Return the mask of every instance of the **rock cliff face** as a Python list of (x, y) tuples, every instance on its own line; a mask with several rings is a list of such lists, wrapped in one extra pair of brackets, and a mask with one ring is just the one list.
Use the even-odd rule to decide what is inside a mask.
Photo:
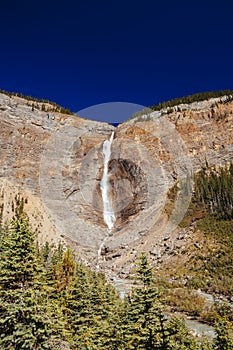
[[(192, 175), (205, 164), (221, 166), (233, 160), (233, 102), (223, 97), (188, 105), (180, 105), (170, 110), (166, 109), (133, 119), (115, 128), (107, 124), (82, 119), (74, 115), (66, 115), (53, 111), (50, 103), (43, 106), (39, 102), (36, 109), (33, 102), (19, 97), (0, 94), (0, 172), (1, 204), (3, 221), (13, 216), (15, 201), (22, 197), (33, 229), (38, 232), (38, 239), (41, 244), (48, 242), (56, 244), (59, 240), (71, 245), (88, 264), (115, 271), (129, 271), (139, 251), (149, 251), (154, 258), (167, 252), (163, 242), (171, 239), (176, 243), (180, 233), (176, 228), (185, 213), (192, 193)], [(109, 138), (113, 130), (114, 136), (109, 164), (110, 186), (116, 219), (114, 229), (109, 233), (103, 220), (103, 209), (100, 185), (103, 172), (103, 156), (102, 151), (103, 141)], [(169, 212), (165, 210), (168, 203), (168, 191), (178, 182), (178, 188), (172, 208)]]

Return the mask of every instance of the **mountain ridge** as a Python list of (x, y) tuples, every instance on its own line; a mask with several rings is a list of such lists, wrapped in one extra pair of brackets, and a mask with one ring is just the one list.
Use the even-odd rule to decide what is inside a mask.
[[(130, 120), (114, 128), (110, 124), (81, 119), (75, 115), (65, 114), (58, 111), (49, 110), (49, 104), (42, 108), (43, 102), (39, 103), (39, 108), (34, 108), (32, 100), (26, 100), (22, 97), (0, 94), (1, 130), (1, 175), (0, 173), (2, 214), (4, 221), (13, 215), (12, 203), (18, 195), (26, 201), (25, 207), (34, 230), (38, 231), (38, 239), (42, 245), (47, 241), (56, 244), (61, 241), (72, 246), (86, 263), (95, 268), (98, 263), (102, 269), (126, 275), (130, 272), (141, 250), (148, 252), (156, 265), (158, 252), (168, 258), (166, 248), (159, 248), (167, 234), (166, 230), (168, 218), (166, 212), (161, 209), (168, 202), (167, 193), (184, 174), (186, 170), (196, 173), (205, 164), (221, 166), (233, 161), (232, 129), (233, 105), (231, 98), (222, 96), (195, 103), (191, 108), (176, 108), (166, 107), (159, 115), (157, 111)], [(106, 235), (101, 213), (101, 204), (98, 192), (98, 185), (102, 173), (101, 144), (115, 130), (115, 146), (111, 163), (112, 180), (118, 187), (120, 195), (115, 199), (121, 204), (123, 199), (122, 186), (128, 186), (127, 194), (132, 201), (127, 208), (120, 210), (116, 227), (112, 236), (108, 237), (100, 258), (97, 253), (100, 244)], [(90, 186), (85, 187), (85, 176), (89, 162), (88, 155), (94, 167), (89, 174)], [(148, 196), (159, 198), (159, 204), (151, 207), (147, 204)], [(154, 183), (149, 192), (146, 188), (148, 181)], [(152, 162), (156, 176), (152, 177), (150, 173)], [(171, 147), (168, 141), (171, 134), (174, 139)], [(131, 163), (123, 164), (121, 159), (126, 160), (131, 158)], [(174, 241), (181, 234), (174, 230)], [(158, 214), (158, 220), (154, 222), (151, 217)], [(83, 202), (83, 194), (87, 193), (88, 199)], [(162, 180), (161, 194), (157, 187)], [(80, 170), (84, 176), (80, 185)], [(129, 189), (134, 188), (132, 197)], [(71, 222), (74, 218), (74, 228)]]

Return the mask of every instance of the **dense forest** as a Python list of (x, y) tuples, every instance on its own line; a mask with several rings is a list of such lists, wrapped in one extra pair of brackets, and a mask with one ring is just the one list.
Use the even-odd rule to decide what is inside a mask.
[(197, 270), (195, 281), (198, 287), (206, 290), (210, 292), (225, 295), (231, 298), (233, 294), (232, 276), (233, 268), (233, 163), (224, 167), (209, 167), (208, 165), (195, 175), (195, 192), (191, 206), (191, 216), (200, 216), (197, 224), (196, 229), (204, 233), (206, 253), (197, 255), (192, 261), (192, 271)]
[[(75, 254), (70, 247), (65, 247), (60, 244), (56, 247), (51, 247), (48, 243), (42, 247), (38, 244), (36, 234), (32, 231), (21, 201), (16, 200), (15, 217), (9, 222), (0, 224), (0, 350), (15, 349), (37, 350), (42, 349), (72, 350), (77, 349), (103, 349), (115, 350), (132, 349), (217, 350), (233, 350), (233, 313), (229, 305), (223, 303), (204, 315), (199, 299), (192, 291), (199, 288), (206, 292), (219, 294), (231, 301), (233, 291), (232, 280), (233, 252), (233, 164), (222, 168), (211, 168), (207, 165), (194, 178), (195, 185), (193, 198), (186, 216), (180, 225), (189, 225), (191, 221), (196, 220), (196, 229), (202, 232), (205, 242), (205, 250), (194, 254), (181, 270), (179, 264), (172, 272), (176, 279), (174, 285), (179, 288), (174, 289), (168, 275), (165, 281), (154, 271), (146, 254), (142, 252), (135, 269), (135, 281), (130, 293), (121, 299), (116, 289), (108, 283), (103, 273), (88, 269)], [(198, 338), (191, 334), (184, 320), (172, 315), (171, 309), (200, 317), (215, 327), (215, 339)], [(156, 110), (174, 106), (180, 103), (188, 103), (226, 95), (232, 100), (233, 90), (196, 94), (162, 103), (152, 108)], [(51, 102), (25, 96), (21, 94), (2, 92), (6, 94), (25, 98), (29, 101), (31, 108), (46, 110), (45, 104)], [(70, 111), (52, 103), (52, 110), (63, 113), (70, 113)], [(185, 283), (185, 288), (180, 288), (179, 281), (184, 279), (189, 276)]]
[[(228, 336), (232, 339), (227, 349), (232, 349), (233, 329), (233, 306), (232, 302), (233, 288), (232, 282), (233, 260), (233, 165), (229, 164), (223, 167), (210, 167), (206, 162), (206, 166), (194, 176), (194, 193), (188, 210), (183, 220), (180, 224), (181, 234), (181, 239), (185, 240), (174, 256), (171, 252), (169, 261), (160, 268), (157, 273), (157, 284), (164, 299), (170, 306), (172, 310), (184, 313), (189, 316), (213, 326), (220, 320), (224, 320), (223, 323), (229, 331)], [(212, 295), (212, 302), (209, 302), (205, 297)], [(204, 296), (196, 292), (198, 291), (209, 293)]]
[(208, 165), (204, 168), (195, 177), (195, 199), (196, 203), (201, 204), (206, 208), (208, 213), (222, 219), (233, 219), (233, 164), (231, 163), (228, 167), (216, 168), (209, 168)]
[(154, 280), (155, 276), (145, 253), (142, 253), (136, 268), (137, 282), (131, 292), (122, 301), (113, 286), (107, 283), (103, 274), (89, 270), (77, 259), (69, 247), (65, 249), (60, 245), (53, 251), (48, 244), (39, 249), (36, 243), (36, 235), (30, 230), (27, 218), (24, 213), (20, 213), (11, 222), (1, 227), (0, 246), (0, 349), (150, 349), (196, 349), (214, 349), (219, 350), (232, 349), (233, 344), (229, 322), (222, 317), (216, 323), (216, 338), (212, 343), (206, 339), (195, 339), (190, 333), (182, 319), (166, 315), (164, 307), (159, 298), (159, 290), (155, 287)]

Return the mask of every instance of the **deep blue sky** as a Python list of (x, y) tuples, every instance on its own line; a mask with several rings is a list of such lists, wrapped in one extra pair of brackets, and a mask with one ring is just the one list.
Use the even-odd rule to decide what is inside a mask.
[(45, 1), (14, 0), (1, 2), (0, 81), (0, 89), (21, 92), (25, 94), (52, 100), (75, 112), (96, 104), (115, 101), (129, 102), (147, 106), (169, 99), (201, 91), (225, 89), (233, 89), (233, 1), (199, 0), (194, 1), (154, 0), (135, 1), (119, 0), (87, 0)]

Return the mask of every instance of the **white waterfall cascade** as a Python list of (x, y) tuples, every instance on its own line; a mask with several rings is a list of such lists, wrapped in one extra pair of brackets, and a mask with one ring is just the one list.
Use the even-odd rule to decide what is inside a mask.
[(116, 219), (112, 205), (112, 202), (109, 189), (109, 180), (108, 165), (111, 155), (111, 147), (114, 136), (114, 132), (113, 131), (109, 140), (105, 140), (103, 144), (103, 148), (104, 168), (103, 175), (101, 181), (100, 186), (102, 194), (103, 206), (103, 212), (104, 222), (105, 222), (107, 226), (109, 231), (111, 231), (114, 226)]

